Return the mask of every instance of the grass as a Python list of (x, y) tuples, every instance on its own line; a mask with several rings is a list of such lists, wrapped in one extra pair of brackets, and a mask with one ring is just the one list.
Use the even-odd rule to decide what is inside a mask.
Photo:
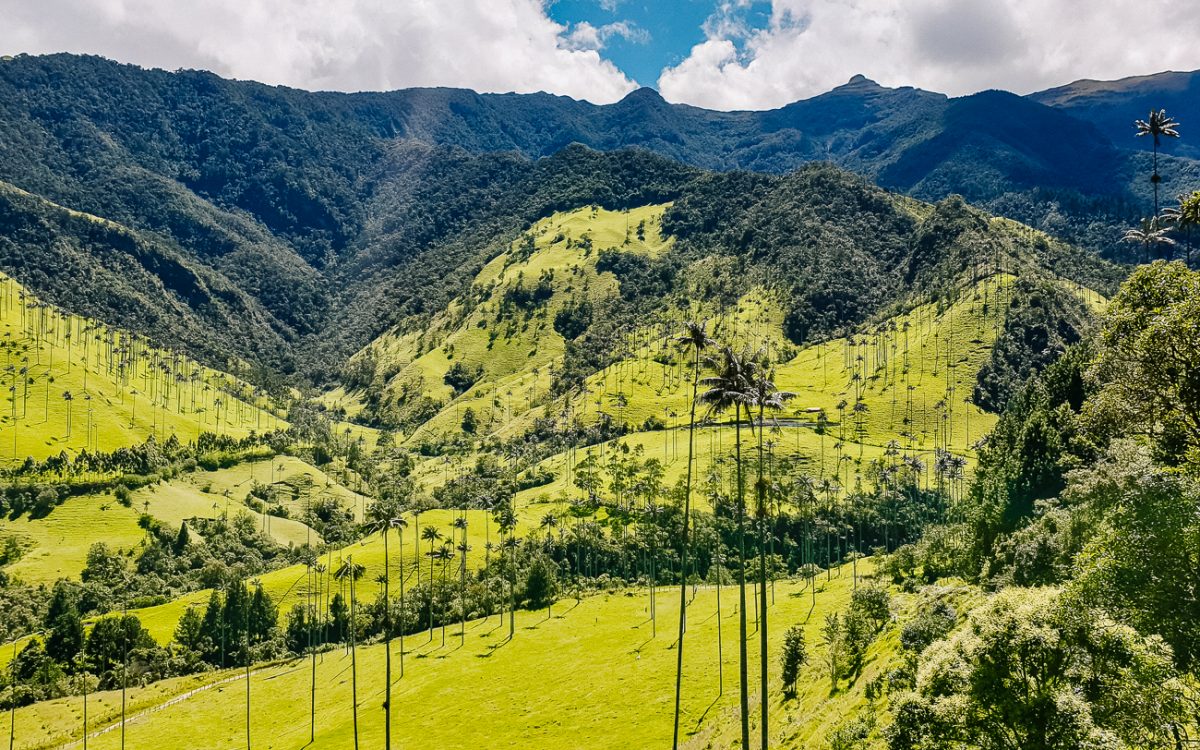
[(174, 526), (194, 517), (208, 518), (245, 513), (253, 517), (266, 534), (285, 546), (321, 540), (302, 521), (260, 514), (243, 503), (254, 481), (268, 484), (293, 514), (299, 517), (308, 501), (323, 497), (337, 501), (361, 519), (370, 500), (342, 486), (319, 469), (291, 456), (278, 456), (273, 459), (250, 461), (225, 469), (182, 474), (170, 481), (148, 486), (134, 492), (130, 508), (122, 506), (112, 495), (91, 495), (71, 497), (42, 518), (0, 518), (0, 540), (14, 535), (25, 550), (20, 559), (3, 570), (31, 584), (50, 583), (59, 578), (78, 579), (85, 565), (89, 546), (101, 540), (118, 552), (133, 549), (145, 538), (145, 531), (138, 526), (138, 516), (143, 513)]
[[(649, 619), (646, 591), (619, 591), (556, 603), (549, 619), (545, 610), (518, 613), (516, 638), (507, 641), (507, 626), (494, 617), (468, 623), (465, 644), (460, 644), (457, 627), (448, 627), (446, 645), (424, 633), (406, 637), (404, 675), (400, 678), (398, 641), (393, 644), (394, 739), (399, 746), (619, 748), (665, 746), (671, 736), (675, 653), (672, 624), (677, 616), (677, 590), (666, 588), (659, 591), (657, 636)], [(848, 565), (819, 580), (815, 608), (802, 581), (778, 582), (770, 616), (772, 735), (775, 746), (817, 747), (808, 740), (866, 706), (865, 685), (893, 665), (897, 656), (896, 624), (889, 627), (871, 648), (861, 676), (832, 693), (820, 663), (820, 626), (826, 614), (846, 608), (853, 585)], [(737, 736), (737, 635), (736, 588), (723, 587), (721, 631), (724, 642), (724, 693), (720, 693), (715, 589), (703, 587), (692, 602), (686, 652), (683, 730), (687, 748), (730, 748)], [(131, 747), (238, 747), (245, 743), (245, 683), (234, 671), (234, 680), (137, 718), (126, 727)], [(303, 659), (260, 669), (251, 678), (252, 741), (258, 747), (298, 747), (308, 742), (310, 663)], [(350, 657), (341, 648), (318, 657), (315, 748), (345, 748), (352, 744)], [(17, 710), (17, 748), (47, 747), (80, 737), (80, 700), (77, 696)], [(359, 740), (366, 746), (382, 746), (383, 645), (375, 644), (358, 650)], [(803, 672), (798, 697), (785, 702), (779, 692), (777, 665), (783, 632), (796, 622), (804, 625), (812, 659)], [(751, 648), (752, 714), (758, 719), (756, 639)], [(163, 688), (158, 701), (194, 687), (195, 682), (183, 679)], [(92, 738), (89, 748), (118, 747), (116, 732)], [(105, 726), (115, 718), (109, 701), (107, 712), (93, 710), (94, 727)], [(907, 613), (916, 597), (897, 594), (896, 612)]]
[[(357, 597), (362, 603), (373, 601), (381, 592), (383, 586), (375, 579), (383, 573), (384, 549), (382, 538), (376, 533), (359, 543), (328, 551), (319, 560), (325, 571), (319, 583), (313, 583), (304, 564), (291, 565), (256, 577), (278, 606), (282, 619), (295, 603), (303, 603), (317, 584), (323, 591), (342, 591), (348, 598), (347, 583), (333, 581), (332, 574), (346, 558), (353, 557), (355, 563), (366, 567), (365, 573), (355, 584)], [(420, 578), (427, 581), (430, 574), (429, 542), (421, 542), (419, 550), (414, 547), (414, 538), (425, 526), (433, 526), (446, 538), (454, 531), (452, 524), (461, 512), (444, 510), (422, 512), (418, 522), (411, 513), (405, 515), (410, 524), (405, 534), (402, 560), (398, 534), (393, 532), (389, 545), (393, 595), (398, 596), (401, 572), (410, 588)], [(131, 611), (160, 643), (167, 643), (172, 637), (179, 618), (188, 607), (206, 603), (210, 593), (205, 589), (161, 605)], [(464, 511), (468, 524), (468, 566), (480, 566), (490, 553), (486, 549), (487, 540), (499, 543), (498, 530), (484, 511)], [(528, 516), (518, 528), (518, 534), (533, 527), (533, 518)], [(434, 575), (441, 579), (442, 571), (440, 564), (434, 567)], [(456, 569), (456, 560), (450, 567), (452, 577)]]
[(43, 518), (31, 519), (27, 516), (16, 519), (0, 518), (0, 539), (14, 534), (27, 548), (20, 559), (4, 568), (5, 572), (28, 583), (50, 585), (59, 578), (77, 579), (85, 566), (87, 553), (91, 545), (101, 540), (116, 550), (133, 549), (146, 535), (138, 524), (138, 511), (120, 504), (111, 495), (88, 495), (71, 498)]
[(173, 434), (186, 443), (204, 430), (238, 437), (284, 426), (247, 384), (174, 353), (149, 347), (142, 339), (81, 316), (69, 314), (43, 304), (11, 278), (0, 274), (0, 344), (4, 361), (0, 379), (7, 397), (0, 405), (0, 461), (23, 461), (27, 457), (41, 459), (64, 452), (71, 456), (81, 450), (108, 451), (142, 442), (152, 435), (163, 442)]
[[(388, 403), (404, 402), (406, 392), (426, 396), (442, 405), (408, 438), (413, 443), (459, 432), (463, 413), (470, 407), (479, 416), (484, 433), (494, 431), (547, 395), (551, 384), (550, 366), (561, 357), (566, 343), (553, 326), (554, 315), (571, 300), (596, 299), (615, 292), (618, 285), (614, 276), (595, 270), (600, 251), (609, 248), (650, 255), (666, 252), (673, 241), (660, 235), (661, 217), (669, 203), (619, 211), (588, 207), (557, 213), (532, 225), (526, 236), (533, 240), (532, 252), (524, 247), (522, 239), (490, 261), (474, 279), (471, 307), (458, 300), (420, 332), (388, 332), (356, 356), (373, 358), (386, 379), (382, 399)], [(517, 286), (532, 287), (545, 274), (553, 274), (551, 297), (532, 314), (502, 308), (506, 292)], [(455, 395), (443, 378), (455, 362), (483, 368), (480, 377), (468, 391)], [(326, 406), (346, 408), (347, 414), (356, 414), (362, 407), (352, 395), (336, 390), (321, 397)], [(644, 224), (643, 237), (637, 237), (637, 225)]]

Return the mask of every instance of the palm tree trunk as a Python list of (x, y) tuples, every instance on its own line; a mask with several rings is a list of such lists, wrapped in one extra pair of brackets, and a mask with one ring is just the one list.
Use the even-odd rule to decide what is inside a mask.
[(737, 512), (737, 525), (739, 541), (739, 654), (741, 729), (743, 750), (749, 750), (749, 708), (746, 599), (745, 560), (745, 502), (741, 455), (740, 422), (741, 403), (735, 405), (735, 455), (737, 494), (738, 499)]
[(760, 647), (760, 667), (761, 745), (762, 750), (768, 750), (768, 711), (769, 707), (768, 678), (767, 602), (767, 570), (764, 535), (766, 531), (766, 506), (765, 499), (763, 439), (765, 426), (764, 421), (764, 405), (759, 402), (758, 450), (757, 505), (759, 560), (759, 601), (760, 621), (759, 625)]
[(357, 680), (356, 657), (356, 610), (355, 579), (352, 555), (349, 559), (350, 567), (350, 591), (351, 607), (350, 630), (352, 662), (351, 666), (352, 676), (352, 713), (355, 750), (359, 749), (358, 715), (357, 708)]
[[(391, 636), (392, 638), (390, 611), (390, 573), (388, 539), (389, 533), (389, 526), (385, 525), (383, 529), (384, 549), (384, 620), (385, 642), (385, 746), (386, 750), (390, 750), (391, 744), (391, 716), (392, 712), (391, 699)], [(385, 524), (390, 524), (390, 519), (385, 519)]]
[[(681, 687), (683, 656), (683, 645), (686, 626), (686, 595), (687, 583), (688, 539), (694, 446), (694, 437), (699, 369), (699, 346), (695, 351), (693, 389), (689, 423), (688, 452), (685, 485), (685, 502), (682, 522), (679, 621), (678, 631), (673, 740), (672, 749), (677, 750), (679, 741), (679, 723), (681, 704)], [(718, 617), (718, 634), (720, 626)]]

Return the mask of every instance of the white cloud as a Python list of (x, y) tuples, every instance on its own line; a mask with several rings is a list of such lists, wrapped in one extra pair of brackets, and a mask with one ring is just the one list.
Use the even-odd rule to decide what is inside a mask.
[(705, 26), (706, 37), (677, 65), (663, 70), (657, 84), (666, 99), (719, 109), (761, 109), (775, 107), (826, 91), (860, 72), (888, 86), (913, 85), (958, 96), (993, 87), (1024, 93), (1086, 77), (1106, 79), (1176, 69), (1200, 69), (1200, 48), (1194, 42), (1200, 25), (1200, 2), (1097, 0), (892, 0), (773, 0), (767, 27), (754, 30), (745, 26), (744, 0), (730, 0), (721, 4)]
[(597, 27), (585, 21), (574, 25), (570, 32), (564, 35), (562, 44), (568, 49), (575, 50), (593, 50), (598, 51), (604, 48), (612, 37), (620, 37), (634, 43), (645, 44), (650, 41), (650, 34), (635, 24), (623, 21), (606, 24)]
[(621, 23), (593, 29), (597, 43), (590, 46), (571, 42), (574, 32), (547, 17), (543, 0), (40, 0), (0, 0), (0, 54), (70, 51), (99, 54), (126, 62), (169, 69), (185, 67), (209, 69), (221, 75), (312, 89), (383, 90), (414, 86), (458, 86), (483, 91), (547, 91), (601, 103), (616, 101), (637, 85), (598, 52), (612, 35), (636, 36), (638, 29)]

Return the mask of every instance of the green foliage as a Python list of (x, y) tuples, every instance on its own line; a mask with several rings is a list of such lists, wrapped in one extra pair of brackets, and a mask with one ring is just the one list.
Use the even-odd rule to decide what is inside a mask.
[(891, 620), (891, 597), (886, 587), (877, 583), (856, 588), (852, 594), (850, 610), (861, 616), (870, 622), (875, 632), (879, 631)]
[(1134, 272), (1110, 304), (1097, 343), (1094, 376), (1103, 384), (1099, 393), (1089, 404), (1088, 417), (1096, 430), (1109, 436), (1132, 432), (1148, 435), (1153, 441), (1160, 460), (1175, 465), (1185, 459), (1200, 461), (1200, 274), (1178, 263), (1157, 263)]
[(945, 637), (957, 625), (957, 614), (953, 606), (944, 601), (937, 600), (921, 608), (915, 617), (904, 624), (900, 634), (900, 640), (902, 647), (911, 652), (918, 654), (935, 642)]
[(556, 600), (559, 590), (558, 569), (554, 562), (544, 556), (536, 556), (530, 565), (526, 573), (523, 598), (530, 608), (536, 609), (547, 606)]
[(808, 664), (808, 656), (803, 627), (794, 625), (785, 632), (782, 654), (780, 658), (781, 662), (781, 678), (785, 693), (790, 696), (794, 696), (801, 666)]
[(922, 652), (916, 691), (893, 700), (894, 724), (887, 730), (891, 750), (904, 750), (970, 747), (991, 750), (1014, 747), (1050, 749), (1109, 748), (1117, 741), (1128, 747), (1174, 747), (1174, 732), (1184, 724), (1183, 686), (1172, 669), (1169, 649), (1157, 638), (1145, 638), (1132, 629), (1046, 589), (1036, 590), (1008, 589), (971, 614), (968, 627)]
[(1061, 285), (1047, 281), (1035, 281), (1022, 278), (1017, 281), (1001, 334), (995, 344), (988, 361), (978, 373), (974, 397), (975, 403), (992, 412), (1000, 413), (1028, 379), (1054, 362), (1071, 346), (1079, 342), (1087, 331), (1091, 316), (1084, 304)]
[(1200, 656), (1200, 600), (1195, 587), (1196, 561), (1200, 559), (1200, 487), (1194, 479), (1154, 466), (1144, 448), (1128, 441), (1117, 441), (1097, 465), (1073, 473), (1065, 499), (1081, 514), (1095, 520), (1082, 554), (1077, 557), (1078, 578), (1072, 585), (1091, 606), (1102, 607), (1145, 633), (1159, 634), (1172, 648), (1180, 668), (1194, 668)]
[(980, 451), (976, 478), (971, 488), (976, 560), (981, 561), (989, 557), (998, 537), (1016, 529), (1032, 516), (1036, 502), (1054, 497), (1065, 487), (1064, 473), (1078, 461), (1096, 454), (1092, 437), (1080, 432), (1079, 413), (1088, 394), (1086, 372), (1089, 350), (1085, 345), (1074, 348), (1047, 369), (1044, 376), (1032, 381), (1011, 403)]

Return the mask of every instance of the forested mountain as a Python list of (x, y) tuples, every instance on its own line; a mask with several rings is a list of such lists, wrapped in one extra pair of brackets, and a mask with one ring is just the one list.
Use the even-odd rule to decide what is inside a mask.
[[(1153, 144), (1147, 138), (1139, 138), (1135, 144), (1130, 142), (1129, 113), (1164, 108), (1182, 122), (1200, 121), (1200, 71), (1186, 72), (1169, 71), (1150, 75), (1130, 77), (1113, 81), (1082, 80), (1029, 95), (1030, 99), (1063, 111), (1076, 118), (1092, 123), (1106, 136), (1123, 147), (1150, 150)], [(1200, 146), (1185, 140), (1166, 142), (1164, 151), (1191, 159), (1200, 158)]]
[[(142, 269), (119, 283), (101, 273), (89, 300), (68, 289), (68, 274), (35, 274), (28, 281), (51, 300), (84, 304), (81, 311), (125, 321), (112, 300), (139, 275), (144, 303), (160, 319), (182, 304), (208, 324), (205, 334), (173, 334), (181, 344), (225, 352), (287, 372), (298, 368), (320, 379), (361, 345), (404, 317), (434, 312), (467, 277), (528, 223), (557, 209), (591, 203), (611, 208), (680, 198), (705, 170), (784, 173), (810, 161), (831, 161), (886, 187), (932, 201), (953, 194), (1106, 254), (1121, 251), (1118, 229), (1140, 216), (1147, 192), (1139, 153), (1114, 144), (1105, 131), (1032, 99), (994, 91), (955, 99), (913, 88), (887, 89), (861, 77), (826, 94), (767, 112), (716, 112), (667, 103), (652, 90), (640, 90), (606, 107), (548, 95), (482, 95), (463, 90), (423, 89), (361, 94), (315, 93), (227, 80), (205, 72), (146, 70), (93, 57), (54, 55), (0, 60), (0, 180), (58, 206), (118, 223), (157, 253), (127, 256)], [(102, 262), (77, 239), (56, 245), (55, 253), (77, 267)], [(1169, 184), (1193, 173), (1197, 163), (1178, 158), (1162, 168)], [(203, 281), (204, 293), (182, 288), (172, 269), (185, 267)], [(34, 234), (12, 232), (10, 253), (24, 253)], [(233, 325), (220, 307), (244, 310)], [(214, 308), (206, 298), (212, 293), (225, 300)], [(29, 220), (9, 213), (14, 228)], [(567, 147), (577, 143), (610, 156)], [(4, 270), (22, 273), (11, 260)]]

